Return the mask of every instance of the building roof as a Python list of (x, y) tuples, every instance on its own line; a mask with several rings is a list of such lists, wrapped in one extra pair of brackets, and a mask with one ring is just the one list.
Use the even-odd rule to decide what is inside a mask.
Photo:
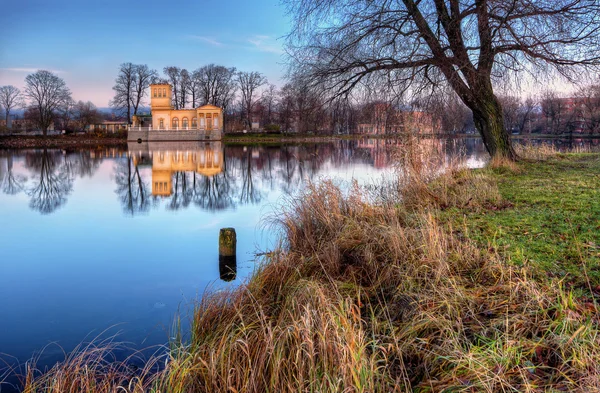
[(214, 105), (208, 104), (206, 105), (204, 105), (197, 108), (198, 109), (222, 109)]

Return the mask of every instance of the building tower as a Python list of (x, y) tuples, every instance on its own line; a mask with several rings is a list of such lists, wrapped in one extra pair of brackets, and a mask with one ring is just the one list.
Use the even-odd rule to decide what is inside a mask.
[(172, 90), (170, 84), (150, 84), (151, 109), (152, 111), (157, 110), (172, 110)]

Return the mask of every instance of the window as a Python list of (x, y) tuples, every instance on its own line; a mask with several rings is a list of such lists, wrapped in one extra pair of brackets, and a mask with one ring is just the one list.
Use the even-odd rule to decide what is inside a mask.
[(200, 126), (202, 129), (205, 128), (205, 119), (206, 118), (202, 117), (200, 119)]
[(185, 117), (182, 120), (182, 127), (184, 128), (188, 128), (189, 124), (188, 123), (188, 119), (189, 118)]
[(172, 119), (172, 127), (174, 128), (178, 128), (179, 126), (179, 121), (177, 117), (176, 117)]
[(193, 118), (192, 119), (192, 128), (197, 128), (197, 118), (195, 117)]
[(164, 129), (164, 119), (161, 118), (159, 121), (159, 129)]
[(153, 97), (155, 97), (156, 99), (157, 95), (157, 90), (155, 87), (153, 90)]
[(213, 117), (213, 128), (218, 128), (218, 117), (214, 116), (216, 117)]
[(167, 97), (166, 92), (166, 88), (164, 88), (162, 89), (163, 93), (163, 97)]

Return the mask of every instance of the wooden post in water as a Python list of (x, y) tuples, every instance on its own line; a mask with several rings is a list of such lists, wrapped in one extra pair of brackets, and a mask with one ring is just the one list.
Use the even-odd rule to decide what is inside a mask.
[(233, 281), (236, 277), (237, 272), (236, 251), (236, 246), (237, 242), (236, 233), (234, 228), (221, 228), (219, 235), (219, 266), (220, 278), (224, 281)]

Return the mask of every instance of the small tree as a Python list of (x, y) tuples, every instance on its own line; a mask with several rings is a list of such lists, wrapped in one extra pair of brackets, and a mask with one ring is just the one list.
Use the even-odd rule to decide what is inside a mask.
[(6, 124), (7, 128), (9, 124), (9, 119), (10, 113), (13, 109), (24, 106), (23, 98), (19, 89), (11, 85), (10, 85), (0, 87), (0, 108), (4, 109)]
[(102, 122), (102, 116), (101, 114), (93, 103), (89, 101), (88, 102), (78, 101), (75, 105), (74, 111), (75, 113), (75, 120), (78, 130), (85, 130), (89, 126)]
[(29, 99), (31, 108), (36, 112), (37, 126), (42, 129), (44, 136), (46, 136), (48, 128), (53, 122), (56, 110), (71, 99), (71, 94), (64, 80), (49, 71), (44, 70), (40, 70), (27, 76), (25, 80), (26, 85), (25, 94)]

